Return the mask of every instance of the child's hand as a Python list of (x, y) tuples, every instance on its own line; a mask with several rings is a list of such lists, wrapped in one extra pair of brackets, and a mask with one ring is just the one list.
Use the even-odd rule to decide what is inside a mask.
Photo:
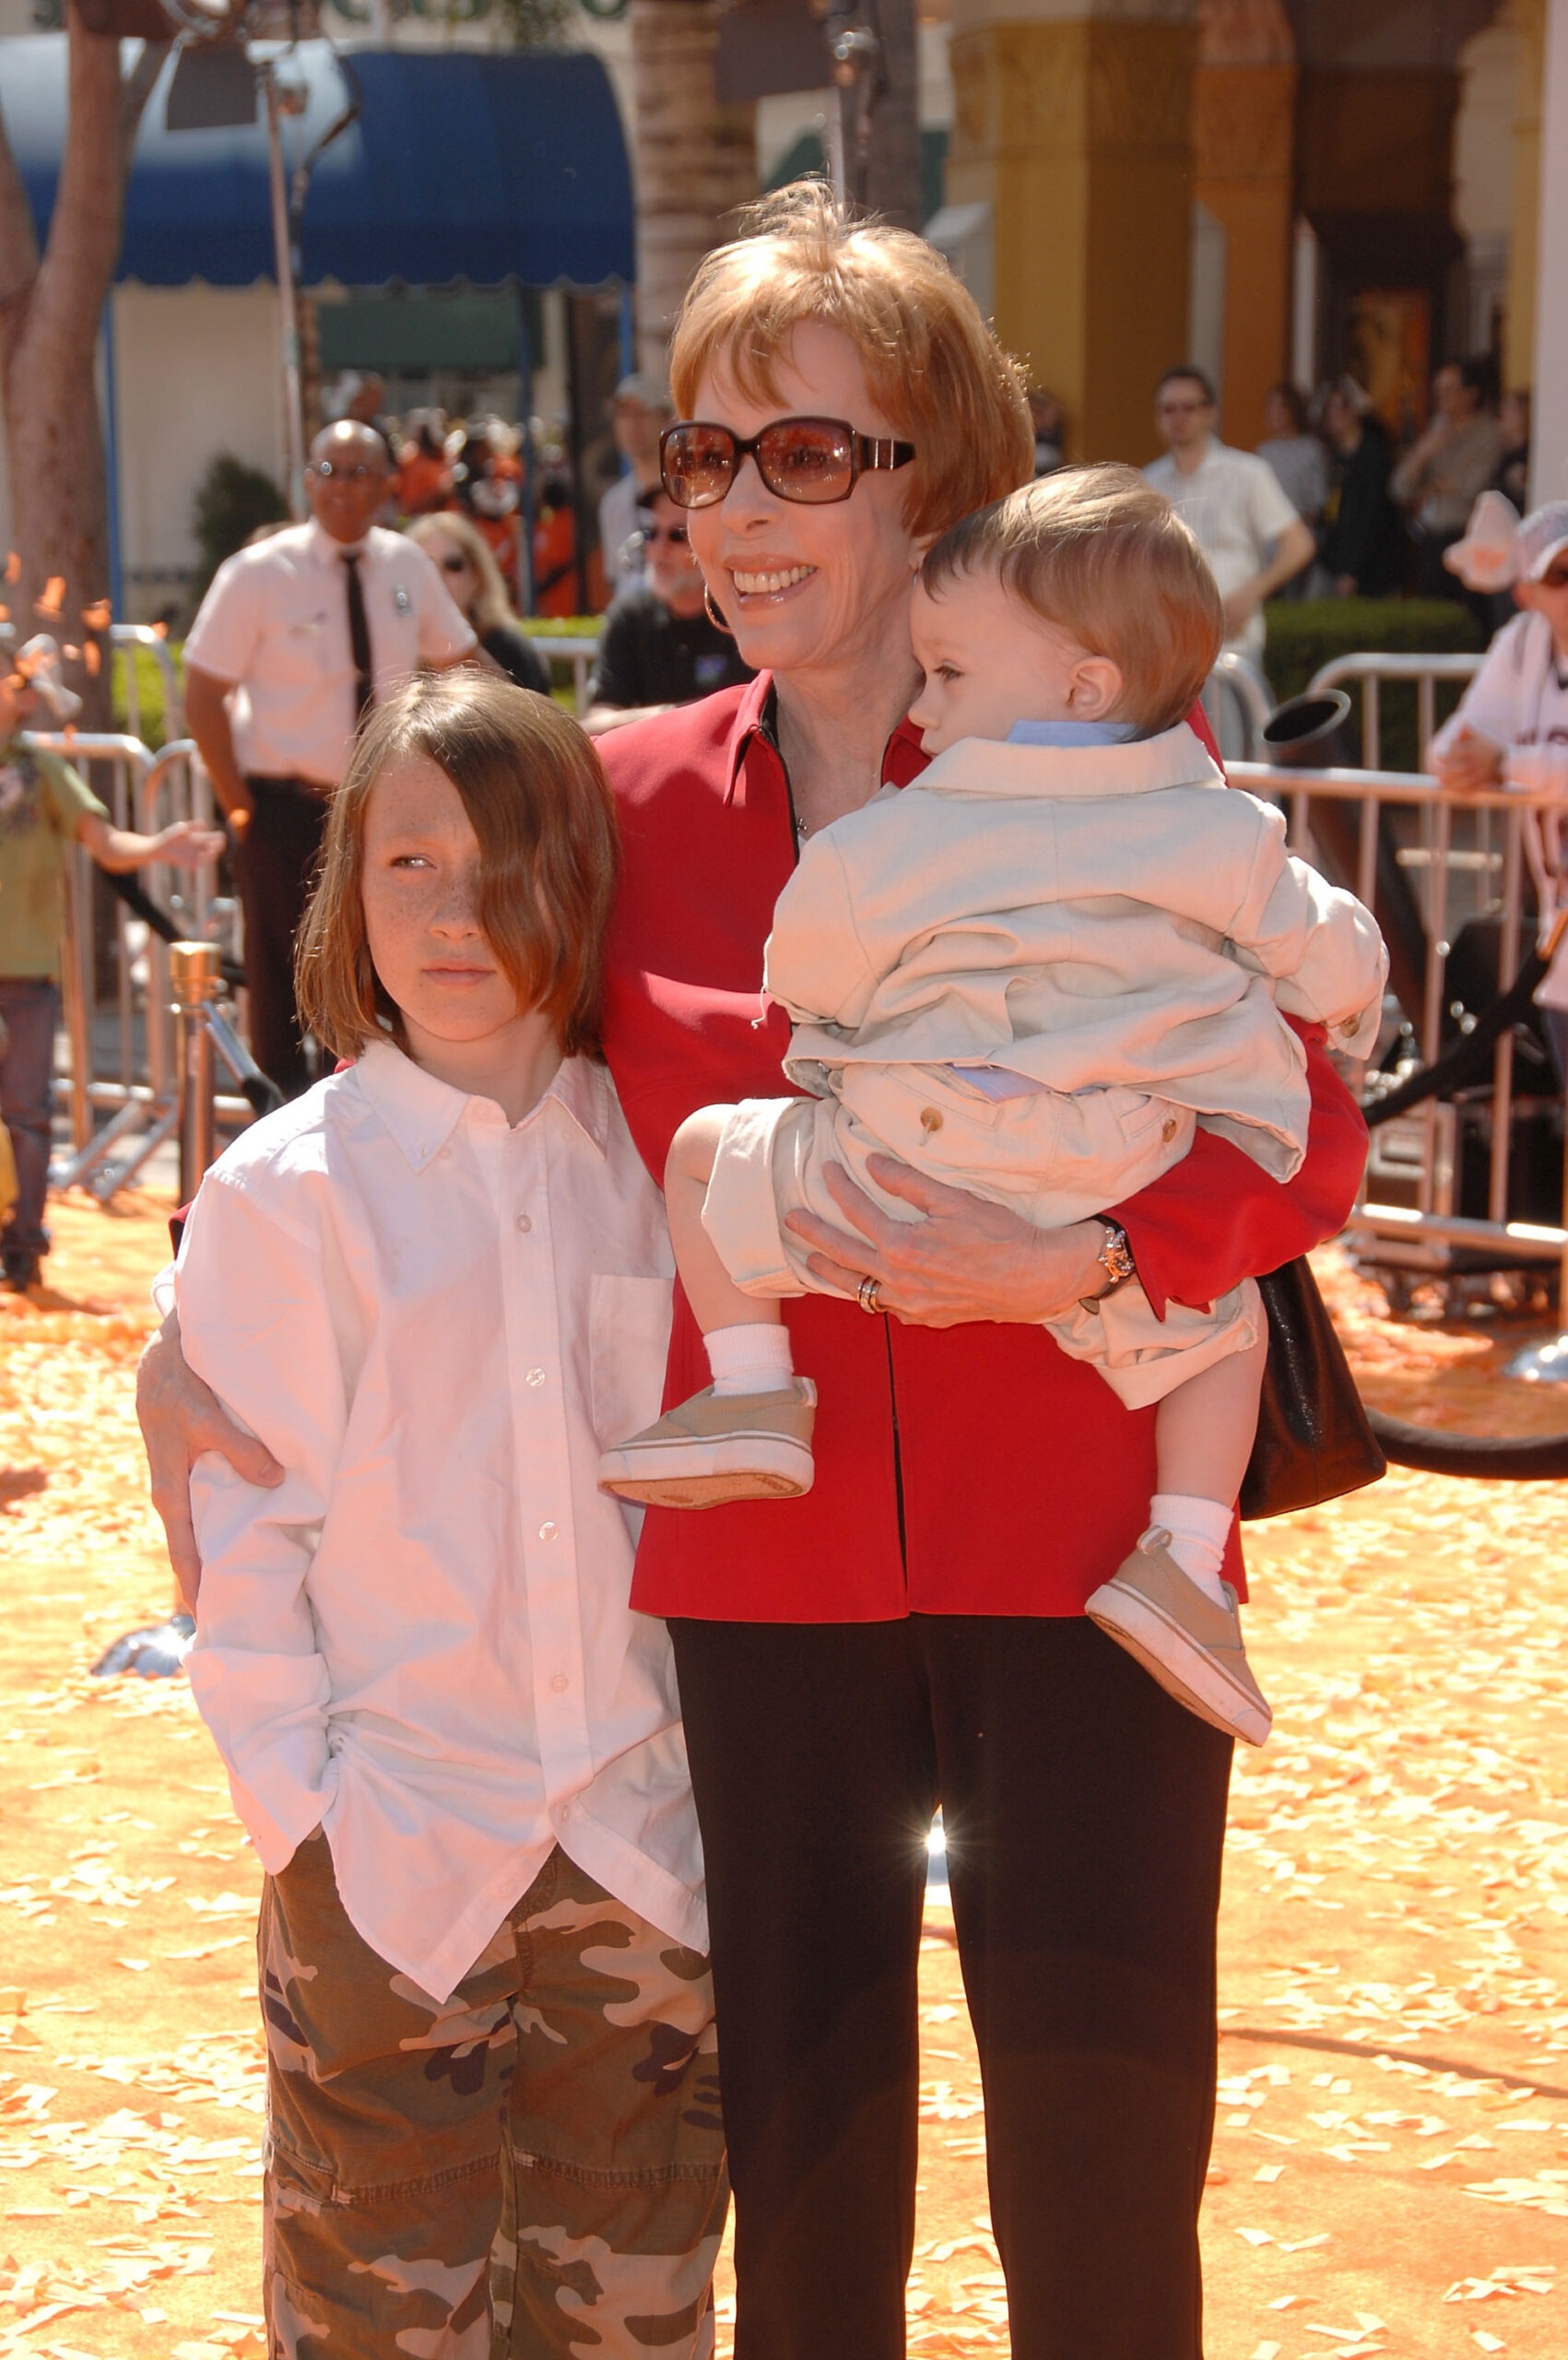
[(192, 872), (209, 867), (223, 849), (226, 839), (221, 832), (187, 820), (171, 824), (153, 839), (155, 849), (150, 857), (159, 863)]

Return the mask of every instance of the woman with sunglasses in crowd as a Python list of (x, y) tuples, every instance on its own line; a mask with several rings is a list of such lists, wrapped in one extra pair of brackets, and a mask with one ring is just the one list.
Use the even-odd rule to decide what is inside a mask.
[(548, 662), (524, 631), (511, 607), (499, 566), (483, 535), (468, 517), (454, 510), (418, 517), (406, 527), (408, 537), (418, 543), (441, 572), (444, 587), (475, 631), (481, 648), (515, 685), (548, 695), (551, 684)]
[(704, 579), (691, 554), (686, 513), (661, 488), (637, 506), (643, 576), (620, 591), (607, 613), (591, 680), (585, 727), (596, 736), (752, 679), (753, 672), (740, 655), (733, 634), (716, 625), (706, 612)]
[[(1054, 1233), (889, 1162), (876, 1176), (922, 1218), (896, 1223), (845, 1185), (842, 1227), (801, 1220), (825, 1293), (786, 1305), (799, 1363), (825, 1373), (809, 1496), (646, 1517), (632, 1604), (670, 1621), (707, 1869), (725, 2124), (737, 2201), (737, 2360), (900, 2360), (914, 2227), (918, 2074), (917, 1965), (932, 1812), (943, 1806), (956, 1931), (984, 2077), (991, 2213), (1008, 2280), (1013, 2360), (1200, 2360), (1198, 2216), (1213, 2116), (1216, 1920), (1231, 1741), (1169, 1699), (1081, 1611), (1136, 1540), (1153, 1477), (1151, 1413), (1126, 1411), (1091, 1371), (1058, 1351), (1041, 1322), (1135, 1268), (1150, 1295), (1204, 1304), (1339, 1227), (1365, 1158), (1362, 1118), (1308, 1032), (1314, 1115), (1305, 1164), (1284, 1186), (1212, 1134), (1137, 1200)], [(1033, 442), (1021, 379), (941, 258), (911, 233), (848, 223), (819, 183), (768, 200), (747, 235), (701, 263), (675, 330), (663, 471), (714, 606), (758, 678), (607, 737), (603, 752), (620, 810), (624, 869), (607, 958), (607, 1057), (640, 1152), (657, 1174), (678, 1124), (699, 1105), (778, 1092), (788, 1019), (760, 997), (763, 943), (800, 841), (922, 772), (909, 614), (914, 568), (935, 535), (1032, 475)], [(148, 1356), (143, 1410), (171, 1540), (190, 1562), (176, 1499), (183, 1463), (208, 1447), (254, 1464), (168, 1340)], [(700, 1333), (678, 1297), (666, 1398), (680, 1401), (707, 1380)]]

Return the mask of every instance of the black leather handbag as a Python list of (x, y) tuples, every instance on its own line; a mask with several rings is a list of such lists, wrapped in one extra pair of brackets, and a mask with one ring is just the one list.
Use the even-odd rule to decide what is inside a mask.
[(1256, 1443), (1241, 1490), (1239, 1512), (1243, 1519), (1256, 1520), (1321, 1504), (1379, 1480), (1387, 1463), (1373, 1432), (1343, 1351), (1308, 1262), (1303, 1256), (1257, 1280), (1268, 1320), (1268, 1348)]

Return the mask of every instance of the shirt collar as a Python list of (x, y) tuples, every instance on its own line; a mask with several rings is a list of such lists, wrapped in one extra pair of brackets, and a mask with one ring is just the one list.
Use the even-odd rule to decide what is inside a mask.
[(1109, 721), (1063, 721), (1048, 722), (1025, 720), (1013, 725), (1006, 742), (1043, 747), (1067, 749), (1120, 744), (1132, 741), (1138, 735), (1136, 724)]
[(753, 741), (760, 738), (778, 753), (772, 721), (773, 681), (771, 672), (760, 672), (746, 689), (737, 704), (727, 750), (725, 804), (733, 803), (744, 761)]
[[(506, 1131), (505, 1118), (495, 1103), (463, 1092), (426, 1071), (390, 1042), (373, 1042), (367, 1046), (352, 1069), (364, 1096), (413, 1169), (421, 1173), (436, 1157), (466, 1118), (484, 1128)], [(607, 1153), (611, 1117), (610, 1084), (606, 1068), (584, 1056), (565, 1058), (538, 1104), (517, 1128), (526, 1128), (555, 1103), (602, 1158)]]
[(1007, 797), (1095, 797), (1152, 792), (1177, 786), (1225, 788), (1225, 777), (1185, 721), (1154, 737), (1120, 744), (1053, 749), (1046, 761), (1043, 749), (1026, 743), (968, 738), (939, 754), (920, 781), (921, 787), (937, 793)]
[(371, 543), (371, 530), (355, 544), (344, 544), (329, 535), (315, 518), (312, 517), (305, 525), (306, 545), (311, 557), (320, 563), (336, 564), (348, 555), (363, 556), (369, 554)]

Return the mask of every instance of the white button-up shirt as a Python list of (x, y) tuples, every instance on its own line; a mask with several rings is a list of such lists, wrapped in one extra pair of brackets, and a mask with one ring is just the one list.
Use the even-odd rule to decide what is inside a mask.
[(215, 575), (185, 643), (186, 663), (236, 688), (230, 717), (240, 767), (250, 775), (301, 777), (322, 786), (335, 786), (343, 777), (356, 730), (358, 684), (348, 622), (346, 553), (357, 554), (377, 695), (396, 691), (421, 665), (444, 666), (473, 650), (477, 636), (444, 589), (439, 572), (421, 548), (403, 535), (375, 527), (349, 551), (312, 519), (234, 553)]
[[(1262, 570), (1280, 536), (1299, 515), (1267, 461), (1210, 438), (1196, 470), (1184, 475), (1171, 454), (1144, 467), (1144, 475), (1170, 502), (1192, 531), (1208, 562), (1223, 598)], [(1229, 643), (1256, 660), (1262, 658), (1267, 628), (1260, 613), (1252, 617), (1240, 637)]]
[[(1504, 749), (1503, 784), (1536, 791), (1568, 793), (1568, 665), (1545, 615), (1525, 612), (1514, 616), (1494, 637), (1481, 665), (1450, 719), (1434, 734), (1429, 749), (1428, 768), (1468, 729)], [(1568, 828), (1559, 811), (1528, 812), (1524, 843), (1538, 891), (1540, 940), (1547, 941), (1558, 911), (1568, 903)], [(1568, 1010), (1568, 941), (1565, 938), (1535, 997), (1539, 1006)]]
[(371, 1948), (438, 2000), (448, 1997), (558, 1843), (584, 1870), (679, 1943), (706, 1949), (701, 1855), (666, 1630), (628, 1606), (637, 1516), (596, 1487), (599, 1451), (658, 1414), (674, 1268), (661, 1207), (602, 1068), (572, 1059), (522, 1124), (431, 1078), (390, 1045), (376, 1044), (357, 1064), (245, 1132), (203, 1179), (175, 1275), (188, 1361), (289, 1470), (276, 1492), (245, 1485), (215, 1456), (199, 1461), (193, 1488), (204, 1573), (189, 1677), (264, 1867), (276, 1872), (318, 1823), (325, 1829), (347, 1915)]

